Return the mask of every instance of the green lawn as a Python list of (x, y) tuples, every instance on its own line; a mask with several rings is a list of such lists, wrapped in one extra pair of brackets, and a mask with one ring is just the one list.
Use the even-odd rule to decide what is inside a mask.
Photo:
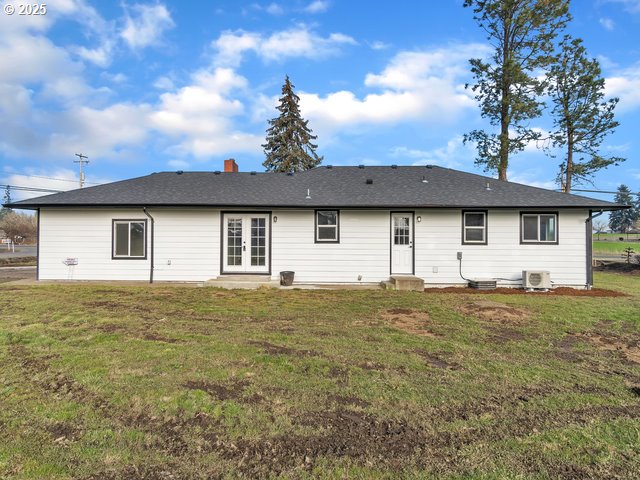
[(618, 254), (622, 255), (625, 248), (630, 247), (634, 250), (635, 254), (640, 254), (640, 242), (601, 241), (593, 241), (593, 252), (595, 253)]
[(236, 291), (172, 286), (126, 286), (74, 284), (30, 286), (0, 284), (0, 478), (285, 478), (636, 478), (640, 467), (640, 276), (596, 273), (596, 284), (630, 294), (626, 297), (567, 297), (538, 294), (525, 295), (373, 291), (270, 290)]

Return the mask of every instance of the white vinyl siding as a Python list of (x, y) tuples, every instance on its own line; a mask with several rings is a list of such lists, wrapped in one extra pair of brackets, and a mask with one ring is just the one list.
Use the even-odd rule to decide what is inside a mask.
[(272, 271), (274, 278), (282, 271), (295, 271), (295, 282), (342, 283), (377, 282), (389, 278), (390, 264), (390, 214), (388, 210), (340, 210), (339, 223), (340, 227), (339, 238), (341, 243), (316, 243), (314, 233), (314, 210), (284, 210), (274, 209), (273, 216), (278, 218), (272, 229)]
[[(462, 270), (466, 278), (520, 278), (522, 270), (548, 270), (555, 285), (585, 286), (586, 280), (586, 244), (585, 221), (588, 215), (586, 210), (560, 210), (557, 217), (558, 244), (520, 244), (520, 210), (487, 210), (491, 225), (486, 231), (487, 246), (464, 245), (461, 233), (461, 209), (417, 209), (414, 216), (422, 219), (414, 224), (415, 275), (424, 279), (428, 286), (462, 284), (456, 252), (463, 251)], [(275, 280), (281, 271), (294, 270), (296, 283), (376, 283), (390, 278), (391, 212), (387, 210), (340, 210), (340, 243), (315, 243), (315, 210), (285, 209), (264, 209), (272, 212), (271, 249), (271, 275)], [(147, 256), (145, 260), (127, 261), (112, 258), (112, 220), (144, 218), (141, 209), (42, 208), (40, 220), (40, 278), (67, 280), (149, 280), (151, 245), (151, 219), (147, 220)], [(154, 217), (154, 281), (203, 281), (220, 276), (220, 210), (206, 208), (149, 208), (148, 212)], [(79, 264), (66, 266), (63, 262), (69, 258), (77, 259)], [(519, 282), (498, 282), (504, 285), (519, 285)]]
[[(421, 215), (422, 221), (415, 226), (416, 275), (425, 279), (426, 284), (439, 285), (462, 284), (467, 283), (460, 278), (456, 252), (463, 251), (462, 271), (465, 278), (497, 278), (520, 279), (523, 270), (546, 270), (550, 272), (552, 281), (557, 284), (583, 287), (586, 283), (586, 237), (585, 222), (589, 213), (585, 210), (560, 210), (558, 217), (558, 244), (520, 244), (520, 210), (489, 209), (487, 216), (490, 220), (490, 227), (487, 231), (487, 245), (480, 247), (461, 244), (460, 227), (460, 210), (443, 209), (438, 210), (417, 210), (415, 215)], [(520, 285), (519, 282), (497, 281), (503, 285)]]
[[(150, 270), (151, 221), (147, 220), (147, 254), (145, 260), (127, 261), (112, 258), (112, 220), (127, 218), (135, 219), (144, 218), (142, 209), (102, 209), (98, 208), (58, 209), (42, 208), (40, 220), (40, 259), (39, 274), (41, 279), (82, 280), (125, 280), (148, 281)], [(187, 209), (149, 208), (148, 212), (155, 218), (154, 281), (202, 281), (219, 276), (220, 242), (220, 217), (218, 209)], [(66, 258), (78, 258), (78, 265), (68, 266), (62, 263)]]

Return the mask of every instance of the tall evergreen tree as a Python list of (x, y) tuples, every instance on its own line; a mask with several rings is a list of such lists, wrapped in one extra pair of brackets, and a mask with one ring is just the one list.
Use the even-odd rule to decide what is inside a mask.
[(568, 0), (465, 0), (464, 6), (473, 8), (474, 18), (485, 32), (493, 48), (493, 53), (488, 63), (478, 58), (470, 59), (471, 69), (475, 82), (471, 87), (480, 106), (482, 117), (488, 119), (491, 125), (499, 128), (499, 133), (482, 130), (474, 130), (464, 135), (464, 142), (476, 142), (478, 153), (476, 164), (481, 165), (488, 171), (497, 171), (499, 180), (506, 180), (510, 155), (523, 150), (529, 142), (539, 139), (540, 134), (529, 127), (528, 121), (540, 116), (543, 105), (539, 98), (544, 84), (537, 77), (537, 71), (547, 66), (552, 58), (554, 38), (569, 20)]
[(614, 112), (618, 99), (603, 100), (605, 84), (598, 60), (589, 58), (581, 39), (573, 39), (567, 34), (560, 43), (559, 53), (549, 69), (548, 75), (549, 85), (549, 93), (553, 103), (552, 113), (554, 130), (551, 136), (553, 146), (564, 149), (566, 155), (560, 167), (558, 178), (563, 191), (569, 193), (573, 183), (580, 183), (587, 180), (596, 172), (613, 164), (618, 164), (626, 159), (619, 157), (605, 158), (599, 154), (600, 145), (606, 136), (612, 133), (619, 124), (614, 119)]
[(262, 145), (266, 158), (263, 164), (267, 171), (282, 172), (296, 172), (310, 169), (320, 164), (322, 160), (316, 153), (317, 144), (312, 143), (317, 137), (308, 126), (308, 122), (302, 118), (299, 109), (299, 97), (293, 91), (294, 87), (286, 75), (280, 100), (280, 105), (276, 108), (280, 112), (279, 116), (269, 121), (270, 126), (267, 130), (266, 143)]
[[(637, 211), (634, 207), (629, 209), (612, 211), (609, 217), (609, 226), (613, 232), (622, 233), (626, 233), (634, 224), (638, 217)], [(630, 190), (626, 185), (623, 184), (619, 186), (618, 191), (614, 198), (615, 202), (622, 205), (629, 205), (634, 206), (632, 196)]]

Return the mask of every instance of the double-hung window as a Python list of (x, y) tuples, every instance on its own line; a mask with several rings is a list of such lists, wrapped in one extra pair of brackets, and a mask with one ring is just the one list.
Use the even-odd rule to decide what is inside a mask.
[(558, 213), (526, 213), (521, 213), (521, 243), (535, 243), (558, 244)]
[(462, 233), (463, 237), (462, 242), (464, 244), (474, 244), (487, 245), (487, 211), (462, 211), (463, 223)]
[(335, 210), (317, 210), (315, 213), (315, 243), (339, 243), (339, 211)]
[(113, 232), (112, 257), (115, 259), (146, 259), (146, 220), (113, 220)]

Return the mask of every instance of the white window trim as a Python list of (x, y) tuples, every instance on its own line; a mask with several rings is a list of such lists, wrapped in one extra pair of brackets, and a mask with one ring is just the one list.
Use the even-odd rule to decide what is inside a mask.
[[(463, 211), (463, 244), (487, 244), (487, 222), (488, 216), (486, 211), (475, 211), (472, 210), (468, 211)], [(483, 216), (483, 226), (466, 226), (466, 218), (467, 214), (475, 214), (473, 215), (482, 214)], [(479, 230), (483, 231), (482, 240), (467, 240), (467, 229)]]
[[(332, 209), (319, 209), (314, 211), (315, 234), (315, 243), (339, 243), (340, 210)], [(334, 212), (336, 216), (336, 225), (320, 225), (318, 221), (318, 216), (320, 212)], [(334, 229), (335, 234), (333, 238), (320, 238), (319, 231), (320, 233), (320, 229)]]

